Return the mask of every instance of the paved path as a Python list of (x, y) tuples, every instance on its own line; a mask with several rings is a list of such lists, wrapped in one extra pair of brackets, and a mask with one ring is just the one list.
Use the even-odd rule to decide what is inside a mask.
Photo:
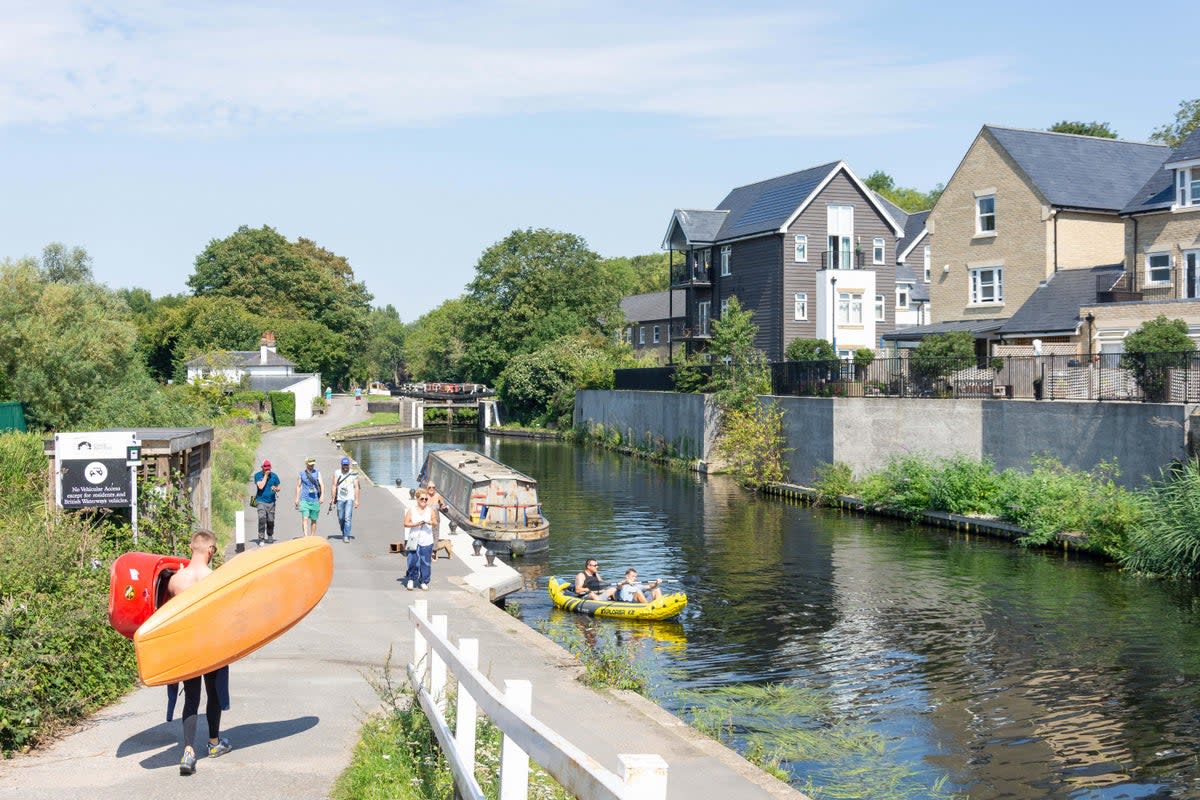
[[(727, 749), (699, 735), (650, 702), (626, 692), (592, 692), (577, 681), (579, 667), (563, 649), (461, 586), (470, 570), (460, 552), (454, 560), (435, 560), (432, 590), (409, 592), (400, 584), (404, 556), (388, 553), (388, 543), (401, 540), (402, 505), (391, 491), (364, 482), (362, 504), (355, 517), (353, 542), (334, 541), (335, 567), (332, 587), (317, 608), (294, 630), (232, 667), (232, 709), (223, 716), (223, 729), (235, 750), (218, 760), (200, 757), (194, 777), (178, 776), (181, 722), (165, 723), (165, 689), (138, 688), (58, 742), (34, 754), (0, 762), (0, 800), (80, 797), (117, 800), (150, 797), (166, 791), (172, 798), (222, 799), (324, 798), (349, 761), (363, 717), (380, 704), (363, 676), (381, 665), (391, 646), (398, 678), (412, 651), (412, 632), (406, 609), (417, 596), (428, 599), (432, 614), (448, 614), (451, 639), (467, 636), (479, 638), (481, 671), (499, 685), (508, 677), (532, 680), (534, 714), (615, 771), (618, 753), (660, 753), (670, 765), (669, 797), (802, 798), (800, 794), (755, 769)], [(295, 427), (266, 433), (258, 456), (269, 458), (285, 481), (276, 534), (286, 539), (300, 534), (299, 516), (291, 507), (295, 477), (305, 457), (312, 454), (327, 477), (340, 454), (324, 433), (367, 414), (349, 398), (336, 398), (329, 413)], [(331, 537), (336, 531), (336, 517), (322, 513), (318, 531)]]

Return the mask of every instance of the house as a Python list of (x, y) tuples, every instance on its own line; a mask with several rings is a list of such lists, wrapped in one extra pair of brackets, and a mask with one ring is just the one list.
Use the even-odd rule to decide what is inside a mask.
[[(880, 335), (896, 329), (898, 252), (904, 245), (908, 215), (869, 189), (843, 161), (836, 161), (733, 189), (714, 209), (675, 209), (663, 240), (662, 248), (685, 255), (684, 263), (672, 267), (671, 285), (685, 292), (684, 319), (672, 330), (672, 342), (682, 343), (688, 353), (703, 349), (712, 334), (711, 324), (734, 296), (752, 313), (759, 332), (755, 344), (774, 362), (782, 359), (785, 346), (795, 338), (824, 338), (846, 356), (857, 348), (877, 348)], [(911, 303), (912, 292), (903, 296)]]
[(904, 239), (898, 248), (896, 259), (896, 284), (895, 325), (897, 329), (927, 324), (931, 318), (929, 287), (931, 280), (931, 239), (926, 226), (929, 210), (907, 214)]
[(638, 357), (648, 356), (653, 358), (660, 364), (667, 364), (671, 353), (672, 335), (671, 324), (677, 324), (682, 328), (687, 294), (682, 290), (672, 290), (626, 296), (619, 302), (625, 318), (624, 341), (630, 344)]
[(297, 373), (294, 362), (277, 354), (275, 335), (269, 331), (263, 333), (259, 349), (254, 351), (219, 351), (194, 358), (186, 363), (188, 383), (211, 380), (218, 377), (228, 384), (241, 384), (244, 380), (249, 389), (257, 391), (288, 391), (296, 396), (296, 419), (309, 419), (312, 415), (312, 403), (321, 393), (320, 374)]
[[(1157, 145), (1094, 137), (985, 125), (975, 138), (931, 212), (926, 224), (931, 249), (930, 302), (936, 330), (970, 330), (977, 338), (981, 353), (988, 351), (988, 341), (998, 341), (1001, 328), (1057, 272), (1122, 263), (1125, 251), (1126, 225), (1120, 214), (1163, 163), (1169, 149)], [(902, 336), (913, 341), (935, 330), (907, 329)]]

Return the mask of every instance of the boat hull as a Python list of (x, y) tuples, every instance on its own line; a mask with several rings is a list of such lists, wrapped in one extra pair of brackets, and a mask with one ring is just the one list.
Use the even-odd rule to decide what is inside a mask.
[(200, 675), (236, 661), (275, 639), (304, 618), (323, 597), (332, 580), (333, 552), (328, 542), (318, 537), (306, 537), (241, 554), (161, 606), (133, 635), (140, 679), (147, 686), (171, 684)]
[(586, 600), (567, 593), (568, 584), (551, 577), (548, 583), (548, 592), (555, 607), (568, 611), (601, 617), (647, 620), (661, 620), (670, 619), (679, 615), (687, 604), (686, 594), (681, 592), (662, 596), (659, 600), (644, 604), (613, 601)]

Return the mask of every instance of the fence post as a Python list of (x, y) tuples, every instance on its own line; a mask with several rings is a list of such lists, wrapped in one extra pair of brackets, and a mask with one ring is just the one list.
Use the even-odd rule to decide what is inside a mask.
[[(528, 755), (505, 734), (502, 745), (499, 800), (526, 800), (528, 793), (528, 783), (529, 761)], [(505, 703), (511, 710), (520, 714), (528, 714), (531, 709), (531, 683), (526, 680), (505, 680)]]
[[(427, 668), (425, 661), (429, 648), (421, 629), (414, 624), (414, 646), (413, 665), (418, 674), (424, 675)], [(418, 616), (423, 619), (428, 619), (428, 601), (423, 599), (415, 601), (413, 605)], [(423, 677), (422, 683), (426, 682)]]
[[(477, 707), (475, 699), (460, 685), (457, 698), (456, 717), (456, 747), (463, 762), (466, 772), (474, 774), (475, 758)], [(478, 668), (478, 639), (461, 639), (458, 646), (460, 657), (465, 666), (473, 670)]]
[[(444, 659), (434, 650), (431, 654), (430, 681), (430, 694), (441, 713), (445, 714), (447, 709), (446, 686), (447, 671)], [(446, 615), (434, 615), (431, 619), (431, 625), (433, 632), (443, 640), (447, 638), (448, 624)]]
[(667, 794), (668, 766), (665, 760), (659, 755), (643, 755), (619, 754), (618, 756), (627, 790), (624, 796), (629, 800), (665, 800)]

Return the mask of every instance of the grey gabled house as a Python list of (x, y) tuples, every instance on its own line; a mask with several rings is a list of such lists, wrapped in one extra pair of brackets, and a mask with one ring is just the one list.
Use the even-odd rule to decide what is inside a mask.
[(896, 328), (897, 258), (904, 239), (907, 214), (870, 190), (844, 162), (838, 161), (733, 189), (714, 210), (675, 209), (662, 244), (664, 249), (685, 254), (685, 261), (672, 267), (671, 287), (684, 290), (683, 319), (672, 324), (672, 348), (686, 347), (688, 352), (702, 350), (712, 334), (712, 324), (732, 297), (753, 312), (759, 335), (756, 344), (772, 360), (781, 360), (787, 343), (796, 338), (825, 338), (846, 356), (856, 348), (878, 348), (880, 335)]

